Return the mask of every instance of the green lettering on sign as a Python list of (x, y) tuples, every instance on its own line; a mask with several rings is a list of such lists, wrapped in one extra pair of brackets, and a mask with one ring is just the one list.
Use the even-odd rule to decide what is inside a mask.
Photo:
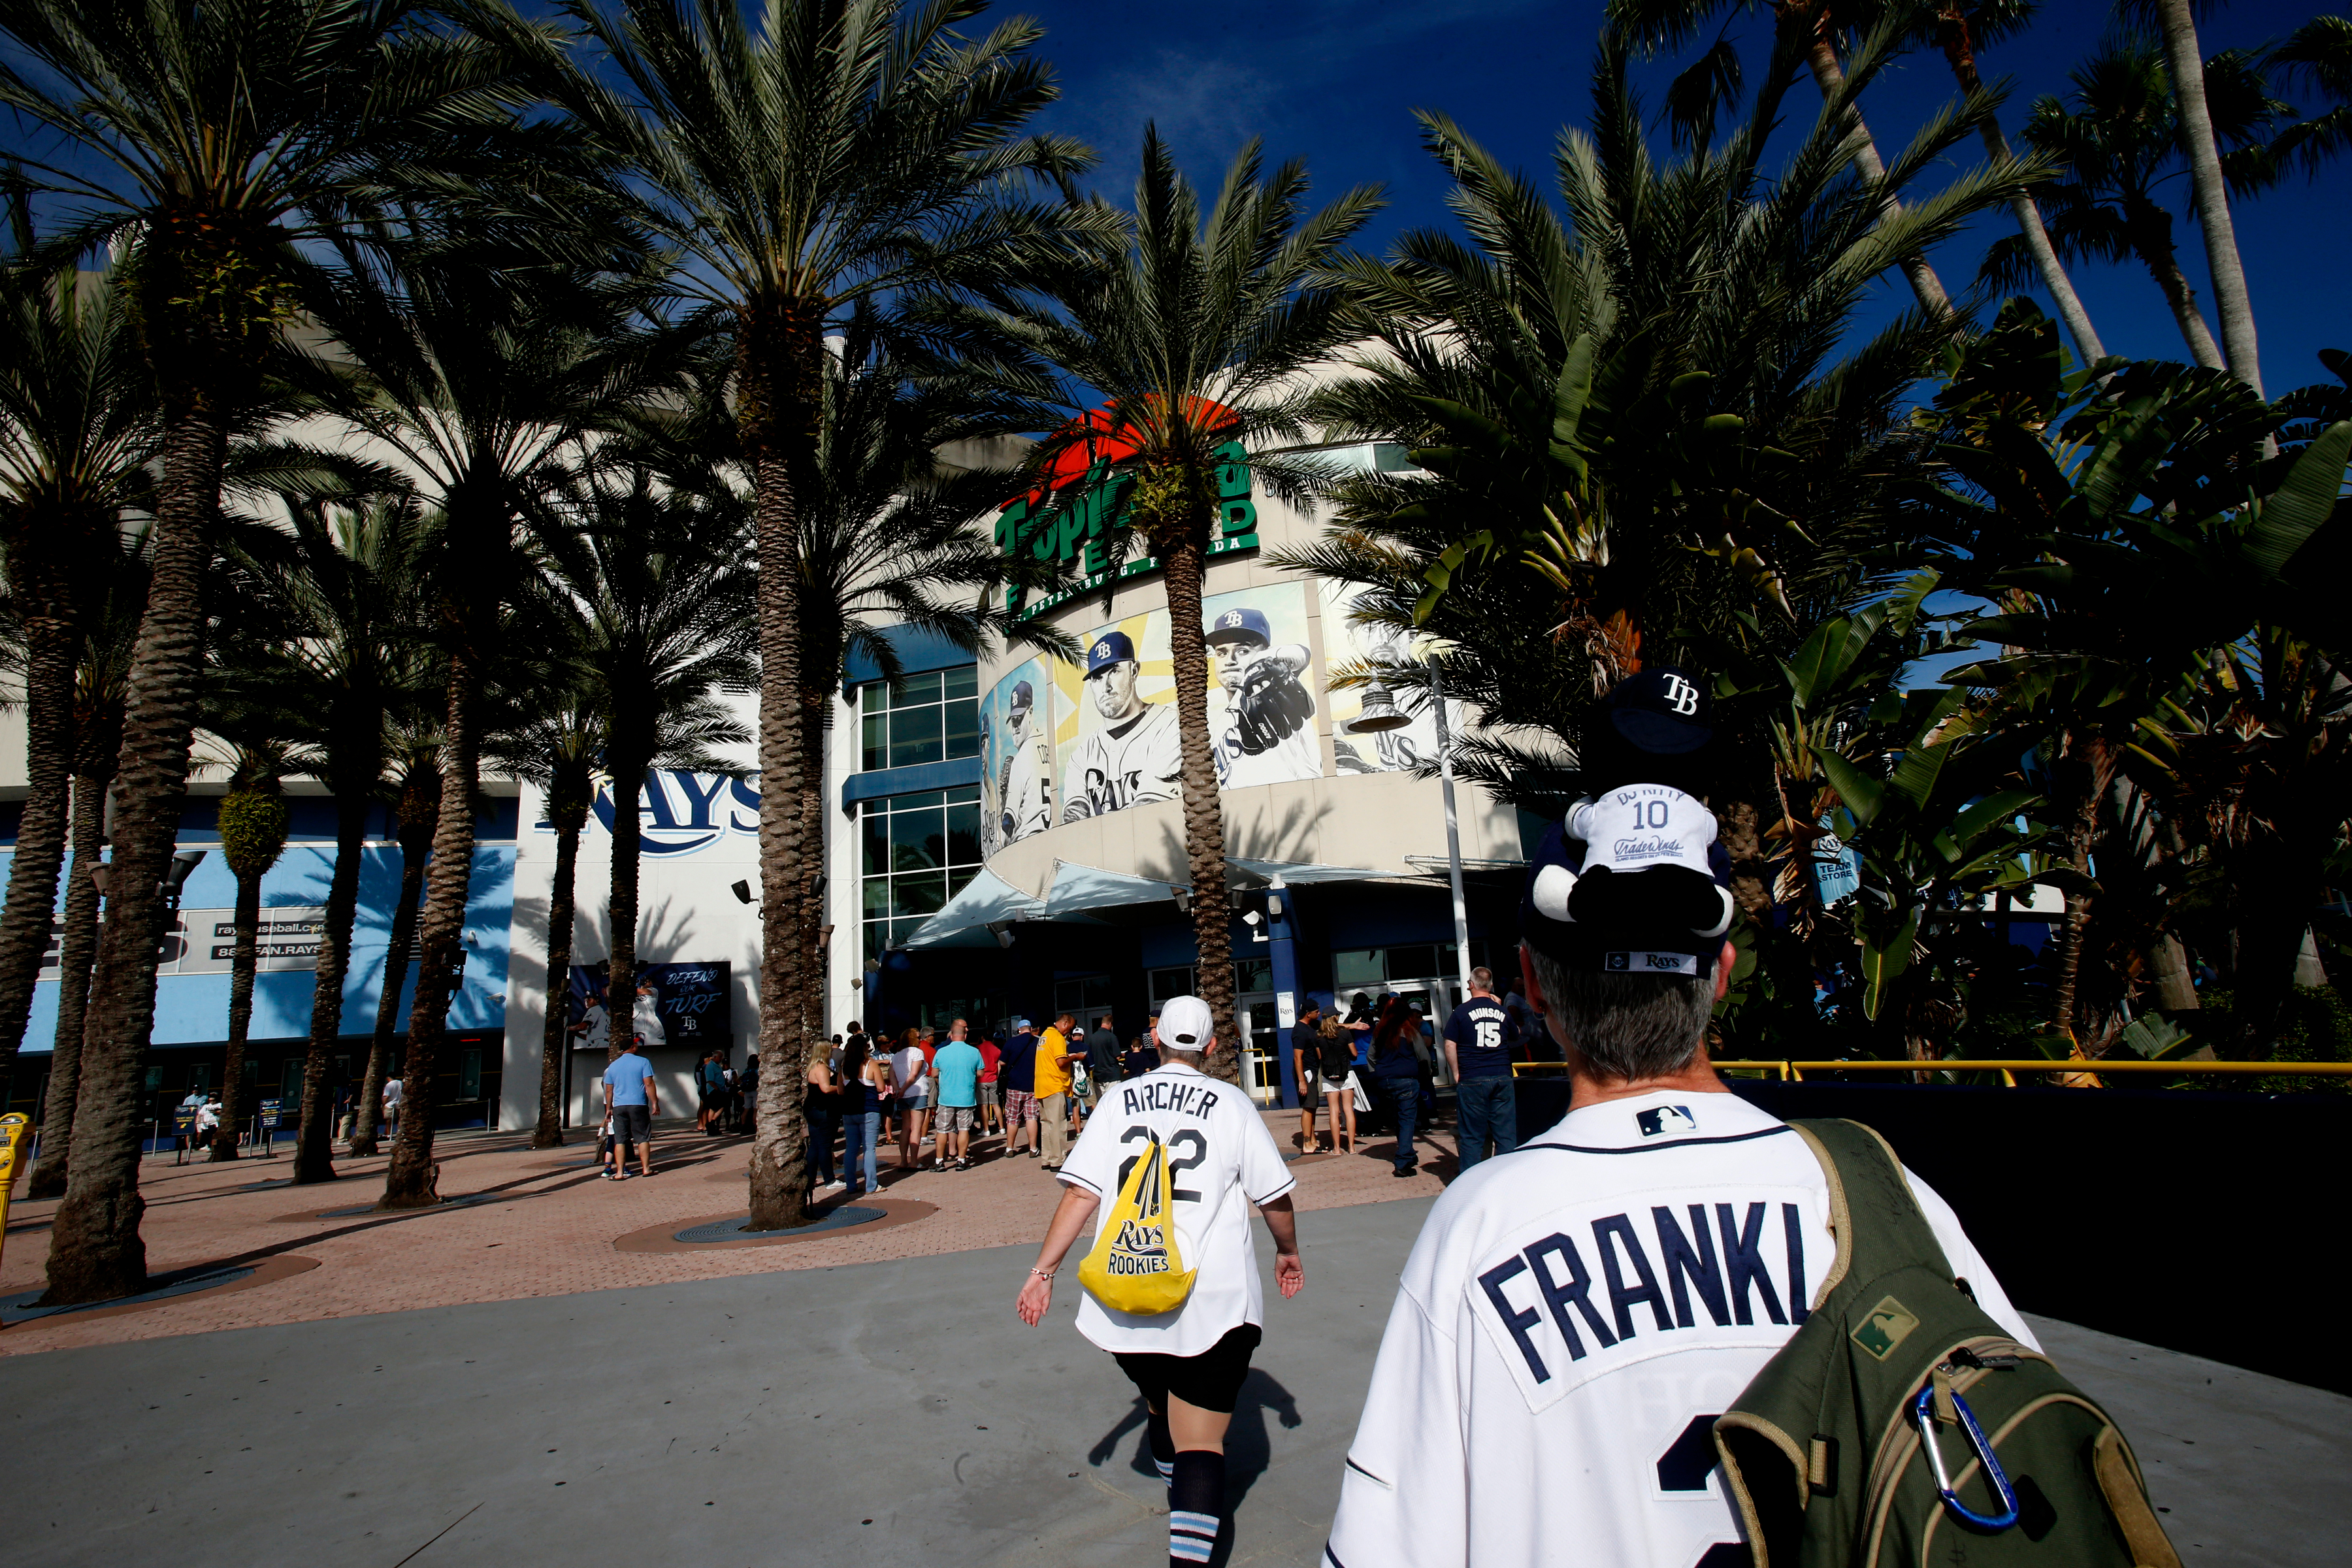
[[(1033, 599), (1018, 587), (1007, 586), (1006, 606), (1027, 618), (1112, 583), (1160, 570), (1160, 563), (1150, 556), (1113, 565), (1111, 544), (1127, 524), (1132, 474), (1114, 473), (1108, 464), (1096, 464), (1078, 483), (1076, 494), (1065, 496), (1057, 508), (1032, 504), (1028, 498), (1017, 499), (1000, 512), (992, 531), (998, 551), (1009, 555), (1025, 547), (1037, 561), (1078, 562), (1082, 576), (1064, 588)], [(1210, 476), (1219, 511), (1218, 525), (1207, 552), (1213, 558), (1257, 547), (1257, 519), (1253, 496), (1253, 475), (1243, 448), (1236, 441), (1217, 449), (1222, 460)]]

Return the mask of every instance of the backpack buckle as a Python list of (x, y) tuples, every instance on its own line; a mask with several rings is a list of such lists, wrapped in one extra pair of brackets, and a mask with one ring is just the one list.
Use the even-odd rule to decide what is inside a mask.
[[(1913, 1415), (1930, 1461), (1940, 1500), (1955, 1515), (1969, 1523), (1991, 1531), (2014, 1527), (2020, 1517), (2017, 1495), (1965, 1399), (1946, 1383), (1940, 1390), (1933, 1381), (1921, 1388), (1913, 1404)], [(1945, 1401), (1948, 1403), (2001, 1507), (2002, 1512), (1991, 1515), (1979, 1513), (1962, 1501), (1954, 1491), (1936, 1435), (1936, 1406)]]

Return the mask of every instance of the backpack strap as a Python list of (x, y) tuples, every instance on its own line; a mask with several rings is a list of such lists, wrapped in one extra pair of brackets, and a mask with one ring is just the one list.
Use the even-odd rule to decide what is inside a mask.
[(1809, 1305), (1818, 1311), (1849, 1279), (1864, 1282), (1909, 1265), (1928, 1268), (1948, 1279), (1952, 1273), (1945, 1254), (1906, 1181), (1899, 1158), (1875, 1130), (1847, 1120), (1811, 1120), (1789, 1122), (1815, 1155), (1827, 1179), (1837, 1255)]

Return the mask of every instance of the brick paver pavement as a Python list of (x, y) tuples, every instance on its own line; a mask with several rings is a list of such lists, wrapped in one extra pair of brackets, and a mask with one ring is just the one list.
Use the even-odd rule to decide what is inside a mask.
[[(492, 1194), (497, 1201), (404, 1215), (310, 1216), (373, 1204), (380, 1194), (386, 1158), (337, 1161), (340, 1181), (299, 1189), (284, 1184), (289, 1159), (178, 1165), (152, 1157), (143, 1166), (144, 1233), (151, 1272), (296, 1255), (320, 1267), (251, 1289), (192, 1295), (105, 1317), (63, 1314), (0, 1329), (0, 1355), (413, 1309), (541, 1297), (936, 1255), (1037, 1241), (1062, 1189), (1033, 1159), (1003, 1159), (992, 1135), (970, 1172), (929, 1173), (884, 1169), (885, 1195), (935, 1205), (938, 1212), (894, 1228), (854, 1229), (786, 1245), (666, 1254), (616, 1251), (614, 1238), (663, 1223), (710, 1216), (741, 1194), (747, 1139), (707, 1140), (684, 1123), (658, 1138), (656, 1175), (614, 1184), (597, 1176), (583, 1131), (566, 1151), (531, 1151), (525, 1133), (463, 1132), (436, 1138), (444, 1198)], [(1391, 1173), (1391, 1140), (1367, 1140), (1356, 1155), (1300, 1158), (1294, 1202), (1303, 1211), (1434, 1194), (1454, 1170), (1450, 1131), (1423, 1149), (1421, 1173), (1402, 1181)], [(54, 1201), (19, 1202), (10, 1212), (0, 1297), (41, 1287)], [(1297, 1112), (1267, 1111), (1266, 1122), (1286, 1154), (1296, 1151)], [(1314, 1247), (1312, 1225), (1301, 1227), (1304, 1246)]]

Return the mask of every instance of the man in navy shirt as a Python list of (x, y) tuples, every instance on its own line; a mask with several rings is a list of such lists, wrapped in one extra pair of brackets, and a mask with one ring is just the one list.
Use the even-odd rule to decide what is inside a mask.
[(1015, 1036), (1002, 1052), (998, 1081), (1003, 1090), (1007, 1158), (1023, 1154), (1036, 1157), (1039, 1117), (1034, 1091), (1035, 1063), (1039, 1041), (1026, 1018), (1014, 1019)]
[(1458, 1164), (1463, 1173), (1487, 1158), (1486, 1143), (1491, 1140), (1496, 1155), (1512, 1152), (1516, 1147), (1516, 1105), (1506, 1010), (1492, 994), (1493, 973), (1482, 966), (1469, 972), (1469, 998), (1454, 1009), (1444, 1028), (1444, 1048), (1448, 1066), (1456, 1082)]

